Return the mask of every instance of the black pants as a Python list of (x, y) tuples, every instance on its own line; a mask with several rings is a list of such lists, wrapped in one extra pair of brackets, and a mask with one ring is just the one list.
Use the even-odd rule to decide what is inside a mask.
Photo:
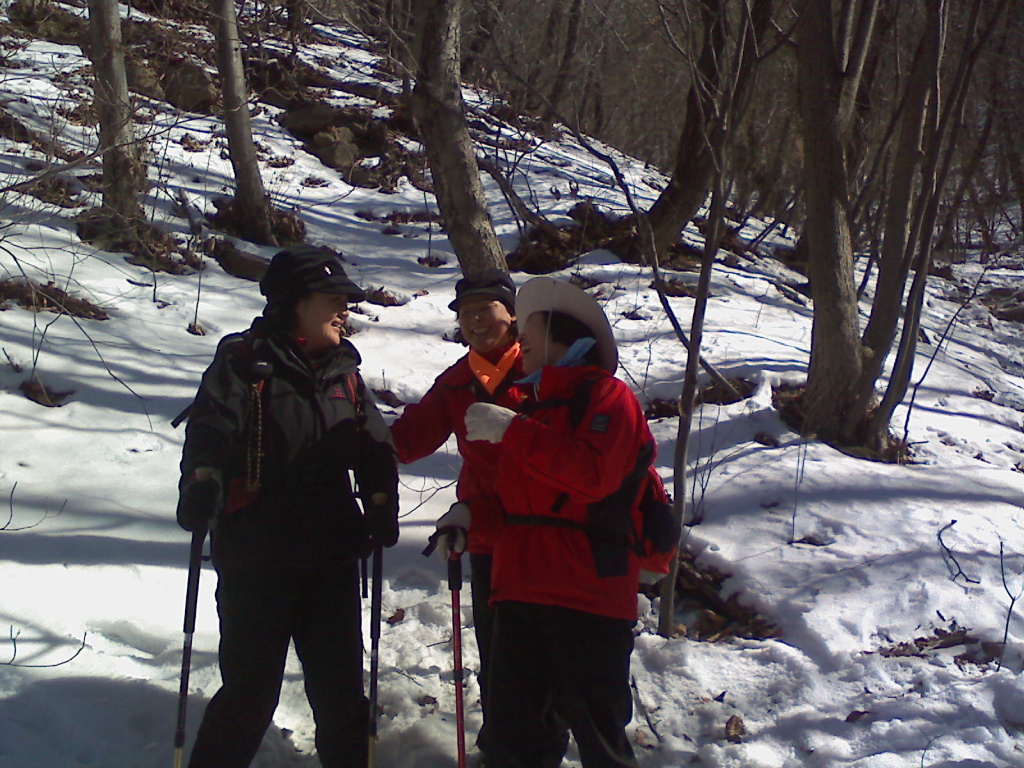
[(489, 699), (489, 686), (491, 647), (493, 641), (494, 611), (489, 604), (491, 589), (491, 574), (493, 558), (491, 554), (470, 554), (472, 611), (475, 632), (480, 658), (480, 665), (478, 681), (480, 687), (483, 722), (476, 742), (479, 750), (488, 752), (487, 736)]
[(636, 768), (636, 762), (625, 729), (632, 717), (632, 699), (629, 684), (629, 666), (633, 643), (632, 622), (554, 606), (505, 601), (497, 604), (491, 665), (488, 768), (558, 768), (567, 747), (566, 726), (573, 732), (584, 768)]
[(305, 689), (316, 723), (316, 745), (323, 768), (366, 768), (368, 736), (368, 705), (363, 693), (363, 679), (359, 576), (357, 563), (333, 571), (292, 569), (256, 570), (220, 570), (217, 597), (221, 636), (219, 652), (222, 686), (207, 706), (190, 759), (189, 768), (248, 768), (257, 751), (277, 707), (290, 640), (294, 640), (296, 651), (303, 666)]

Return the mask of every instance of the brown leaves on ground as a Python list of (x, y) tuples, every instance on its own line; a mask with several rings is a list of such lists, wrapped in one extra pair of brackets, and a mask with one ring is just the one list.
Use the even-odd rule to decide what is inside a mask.
[(378, 288), (371, 288), (366, 290), (366, 302), (385, 307), (399, 306), (408, 303), (397, 297), (382, 286)]
[(529, 231), (507, 258), (509, 269), (534, 274), (542, 274), (560, 270), (572, 264), (581, 254), (601, 248), (620, 254), (627, 252), (635, 236), (635, 224), (630, 217), (617, 217), (599, 210), (591, 201), (583, 201), (573, 206), (567, 213), (576, 222), (572, 225), (535, 227)]
[[(210, 226), (222, 232), (254, 242), (260, 241), (252, 235), (252, 213), (237, 206), (234, 198), (226, 199), (214, 199), (214, 204), (217, 209), (216, 213), (207, 217)], [(306, 235), (306, 226), (295, 211), (285, 211), (269, 206), (269, 228), (278, 246), (283, 247), (303, 242)]]
[(372, 389), (373, 393), (378, 401), (392, 407), (400, 407), (405, 405), (406, 403), (388, 389)]
[(126, 261), (137, 266), (142, 266), (153, 271), (177, 275), (199, 266), (192, 254), (181, 251), (173, 237), (143, 220), (126, 220), (100, 207), (87, 210), (75, 217), (76, 230), (81, 240), (101, 250), (127, 253)]
[(34, 378), (25, 381), (19, 386), (19, 390), (29, 399), (41, 405), (48, 407), (60, 407), (68, 397), (74, 394), (74, 390), (60, 391), (52, 389), (39, 379)]
[(738, 743), (742, 741), (745, 734), (746, 734), (745, 725), (741, 717), (734, 714), (727, 721), (725, 725), (725, 737), (729, 742)]
[(757, 614), (755, 610), (741, 603), (739, 594), (722, 597), (722, 586), (730, 574), (721, 573), (710, 567), (698, 567), (695, 557), (685, 550), (681, 554), (675, 590), (677, 610), (688, 616), (687, 623), (679, 625), (679, 633), (694, 641), (716, 642), (733, 638), (762, 639), (779, 637), (782, 631), (772, 624), (770, 620)]
[(7, 279), (0, 281), (0, 302), (14, 299), (21, 307), (35, 312), (46, 311), (92, 320), (105, 320), (109, 317), (104, 310), (88, 301), (71, 296), (51, 281), (42, 286), (29, 281), (23, 282)]

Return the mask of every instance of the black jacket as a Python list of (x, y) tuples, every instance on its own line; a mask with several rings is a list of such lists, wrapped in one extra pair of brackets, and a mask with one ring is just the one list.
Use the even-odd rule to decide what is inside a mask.
[[(312, 364), (295, 341), (285, 334), (269, 333), (266, 321), (259, 317), (248, 332), (224, 337), (203, 379), (188, 420), (181, 467), (183, 484), (199, 466), (221, 471), (227, 500), (212, 529), (212, 552), (215, 565), (262, 566), (275, 564), (325, 569), (367, 554), (361, 514), (347, 471), (353, 469), (360, 496), (367, 505), (374, 492), (387, 493), (390, 514), (397, 516), (397, 462), (388, 429), (358, 372), (359, 352), (346, 340)], [(269, 363), (269, 375), (258, 385), (259, 372), (267, 373)], [(258, 490), (246, 485), (258, 479)]]

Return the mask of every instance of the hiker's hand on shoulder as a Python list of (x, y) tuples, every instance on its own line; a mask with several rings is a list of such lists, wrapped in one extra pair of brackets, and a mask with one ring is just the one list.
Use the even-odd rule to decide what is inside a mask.
[(198, 469), (183, 482), (180, 493), (177, 514), (177, 520), (180, 526), (187, 531), (194, 532), (206, 529), (223, 505), (223, 488), (219, 472), (211, 468), (204, 467)]
[(515, 417), (516, 412), (500, 406), (488, 403), (473, 403), (467, 410), (465, 417), (465, 423), (467, 431), (467, 439), (473, 441), (485, 441), (493, 443), (500, 443), (510, 422)]

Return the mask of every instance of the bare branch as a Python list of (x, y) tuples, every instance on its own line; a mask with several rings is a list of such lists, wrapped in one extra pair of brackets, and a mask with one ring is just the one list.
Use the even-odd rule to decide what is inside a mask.
[(943, 559), (947, 566), (951, 575), (950, 579), (955, 582), (958, 577), (962, 576), (967, 583), (976, 584), (981, 584), (980, 580), (968, 576), (963, 570), (952, 551), (945, 543), (942, 538), (944, 532), (952, 528), (957, 522), (957, 520), (952, 520), (939, 531), (937, 535), (938, 540), (942, 549)]
[(75, 659), (84, 649), (87, 636), (87, 632), (83, 633), (83, 637), (76, 651), (68, 658), (58, 662), (49, 664), (30, 664), (16, 663), (18, 651), (17, 641), (21, 631), (15, 632), (13, 625), (9, 628), (9, 637), (12, 647), (12, 654), (10, 660), (5, 662), (0, 662), (0, 665), (21, 668), (52, 668), (62, 666), (69, 663)]

